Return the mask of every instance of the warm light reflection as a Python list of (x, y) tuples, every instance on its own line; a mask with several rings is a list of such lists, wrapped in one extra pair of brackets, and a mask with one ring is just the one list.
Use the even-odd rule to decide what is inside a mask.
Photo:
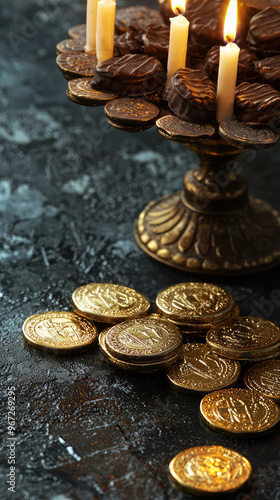
[(224, 38), (226, 42), (232, 42), (234, 41), (236, 37), (237, 25), (237, 0), (231, 0), (227, 11), (224, 27)]
[(172, 9), (175, 14), (181, 14), (185, 12), (186, 8), (186, 0), (172, 0)]

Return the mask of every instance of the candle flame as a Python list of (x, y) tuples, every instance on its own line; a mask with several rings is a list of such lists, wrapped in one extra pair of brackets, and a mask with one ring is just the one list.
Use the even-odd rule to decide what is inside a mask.
[(174, 13), (179, 15), (184, 13), (186, 9), (186, 0), (172, 0), (172, 9)]
[(231, 0), (227, 11), (224, 27), (224, 38), (226, 42), (234, 42), (235, 38), (236, 38), (237, 24), (237, 0)]

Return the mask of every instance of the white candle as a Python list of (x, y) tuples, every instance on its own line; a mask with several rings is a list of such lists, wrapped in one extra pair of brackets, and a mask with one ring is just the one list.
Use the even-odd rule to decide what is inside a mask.
[(216, 104), (216, 114), (217, 122), (220, 123), (223, 121), (232, 119), (234, 114), (234, 107), (235, 93), (237, 77), (240, 48), (233, 42), (236, 36), (237, 18), (237, 0), (231, 0), (228, 10), (225, 23), (224, 32), (224, 37), (228, 44), (224, 47), (220, 47), (220, 56), (218, 78)]
[(97, 9), (99, 0), (87, 0), (87, 4), (86, 27), (86, 41), (85, 52), (91, 54), (96, 55), (96, 39), (97, 17)]
[[(189, 22), (181, 13), (178, 16), (170, 19), (170, 36), (169, 49), (167, 69), (167, 78), (170, 78), (177, 70), (181, 68), (185, 68), (186, 64), (187, 49), (188, 43), (189, 26)], [(174, 12), (184, 12), (185, 8), (185, 0), (172, 0), (172, 8)]]
[(113, 57), (114, 53), (114, 38), (115, 22), (116, 4), (114, 0), (101, 0), (98, 2), (97, 15), (97, 21), (96, 44), (96, 49), (98, 64), (100, 64), (104, 61)]

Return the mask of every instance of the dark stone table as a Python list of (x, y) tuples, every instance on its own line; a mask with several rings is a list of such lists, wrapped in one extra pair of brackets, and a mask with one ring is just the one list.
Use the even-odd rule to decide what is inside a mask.
[[(78, 0), (1, 0), (0, 102), (1, 107), (0, 142), (1, 175), (0, 180), (0, 231), (1, 418), (1, 474), (0, 497), (4, 499), (47, 500), (131, 499), (170, 500), (192, 498), (173, 489), (168, 481), (168, 464), (175, 454), (188, 447), (206, 444), (218, 444), (230, 447), (242, 453), (251, 461), (254, 474), (248, 490), (234, 495), (235, 499), (275, 500), (280, 498), (280, 430), (258, 439), (240, 439), (223, 436), (204, 427), (199, 418), (199, 398), (178, 393), (167, 384), (165, 373), (138, 376), (116, 371), (107, 365), (97, 348), (83, 354), (66, 357), (52, 356), (29, 347), (21, 335), (22, 322), (32, 314), (52, 310), (71, 310), (71, 294), (78, 286), (91, 282), (113, 282), (133, 287), (145, 294), (153, 304), (158, 291), (174, 283), (198, 279), (193, 275), (173, 271), (148, 258), (136, 245), (133, 235), (134, 220), (149, 201), (171, 191), (180, 189), (184, 171), (196, 164), (196, 157), (183, 147), (163, 139), (154, 129), (135, 135), (117, 131), (106, 124), (102, 108), (96, 110), (75, 105), (65, 98), (66, 82), (55, 65), (55, 43), (67, 37), (67, 28), (85, 21), (85, 3)], [(278, 268), (258, 275), (214, 280), (232, 292), (243, 314), (256, 314), (280, 323), (280, 304), (273, 300), (280, 288)], [(279, 209), (280, 149), (276, 148), (243, 158), (244, 169), (250, 180), (252, 193), (267, 200)], [(8, 492), (7, 389), (14, 386), (16, 394), (16, 493)], [(118, 7), (129, 4), (118, 0)]]

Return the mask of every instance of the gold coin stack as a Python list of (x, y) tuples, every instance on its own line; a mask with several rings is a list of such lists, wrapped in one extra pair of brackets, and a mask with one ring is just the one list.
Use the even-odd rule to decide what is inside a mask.
[(158, 313), (181, 328), (183, 334), (206, 334), (211, 327), (225, 320), (239, 315), (239, 309), (231, 294), (227, 291), (220, 287), (212, 284), (204, 283), (181, 283), (169, 287), (159, 293), (156, 299), (156, 304), (158, 309)]
[(207, 343), (213, 352), (226, 358), (244, 361), (249, 361), (254, 362), (277, 357), (280, 353), (280, 328), (275, 324), (265, 319), (252, 317), (240, 317), (228, 320), (217, 326), (212, 328), (208, 333), (206, 339)]
[(99, 335), (99, 343), (100, 349), (107, 362), (119, 368), (142, 373), (155, 371), (170, 365), (177, 359), (183, 340), (179, 329), (175, 326), (158, 318), (146, 317), (150, 309), (150, 303), (143, 295), (129, 288), (112, 284), (90, 284), (79, 288), (73, 293), (72, 304), (75, 311), (79, 314), (95, 321), (114, 324), (111, 328), (107, 328)]
[(126, 321), (105, 330), (99, 337), (99, 343), (100, 349), (106, 360), (111, 364), (120, 368), (132, 371), (141, 372), (153, 372), (168, 366), (177, 360), (183, 341), (179, 328), (159, 319), (148, 318)]

